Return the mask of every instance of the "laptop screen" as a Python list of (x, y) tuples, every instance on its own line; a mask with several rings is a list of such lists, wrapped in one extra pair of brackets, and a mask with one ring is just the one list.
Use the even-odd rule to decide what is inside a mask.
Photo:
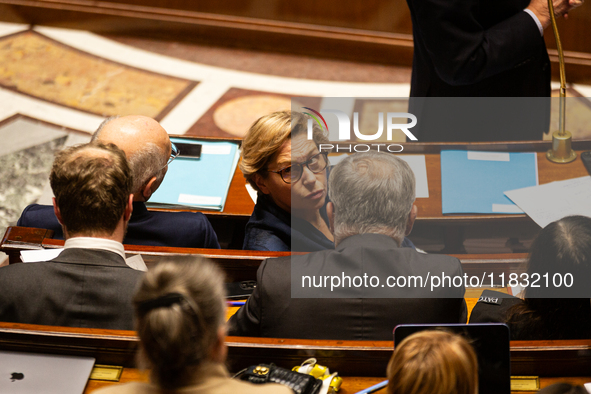
[(394, 342), (395, 346), (411, 334), (421, 331), (439, 329), (461, 335), (471, 344), (474, 349), (478, 359), (479, 381), (479, 394), (497, 394), (510, 393), (510, 337), (508, 325), (492, 323), (490, 324), (448, 324), (438, 325), (434, 324), (414, 325), (399, 325), (394, 330)]

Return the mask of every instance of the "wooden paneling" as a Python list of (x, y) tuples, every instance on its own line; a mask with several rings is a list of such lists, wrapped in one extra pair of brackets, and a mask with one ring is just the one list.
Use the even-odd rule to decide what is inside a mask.
[[(164, 260), (188, 254), (199, 255), (210, 259), (220, 266), (225, 272), (227, 282), (233, 282), (247, 280), (256, 280), (256, 271), (263, 260), (276, 257), (289, 256), (291, 252), (280, 252), (229, 250), (186, 248), (146, 246), (132, 245), (124, 245), (126, 252), (130, 254), (141, 254), (148, 267)], [(506, 277), (511, 273), (521, 273), (525, 271), (525, 262), (528, 254), (522, 253), (509, 253), (505, 254), (451, 254), (461, 261), (464, 272), (468, 275), (480, 277), (485, 273), (497, 275), (504, 273)], [(10, 263), (20, 263), (20, 250), (28, 250), (63, 247), (64, 241), (46, 238), (40, 241), (36, 234), (40, 229), (18, 227), (9, 227), (0, 246), (0, 250), (10, 255)], [(31, 234), (31, 242), (28, 241), (27, 233)], [(19, 241), (15, 241), (14, 236), (18, 234)]]
[[(247, 366), (263, 362), (273, 362), (279, 366), (291, 369), (295, 365), (310, 357), (316, 357), (322, 365), (326, 365), (343, 376), (354, 377), (383, 377), (393, 350), (393, 341), (350, 341), (265, 338), (229, 337), (225, 340), (228, 347), (228, 363), (230, 370), (237, 371)], [(64, 354), (96, 357), (97, 363), (119, 365), (130, 368), (135, 366), (134, 356), (138, 346), (138, 339), (133, 331), (124, 331), (30, 325), (0, 322), (0, 350), (5, 350)], [(557, 377), (588, 376), (591, 369), (591, 340), (562, 340), (558, 341), (511, 341), (511, 375), (534, 375), (544, 377)]]
[[(255, 0), (214, 2), (203, 0), (129, 0), (97, 2), (90, 0), (0, 0), (0, 4), (7, 4), (12, 7), (0, 17), (36, 24), (60, 26), (113, 34), (129, 34), (218, 44), (287, 52), (297, 54), (410, 66), (412, 62), (412, 26), (408, 7), (405, 0), (325, 1), (304, 0), (295, 2), (276, 0)], [(591, 18), (591, 7), (583, 6), (571, 12), (568, 20), (559, 20), (559, 28), (567, 62), (566, 74), (569, 82), (587, 82), (591, 80), (591, 40), (587, 40)], [(556, 48), (551, 29), (546, 29), (545, 38), (549, 48)], [(557, 72), (557, 65), (553, 63), (553, 72)]]
[[(531, 142), (465, 143), (403, 143), (404, 154), (425, 154), (430, 197), (417, 199), (418, 215), (415, 225), (415, 235), (426, 229), (432, 229), (436, 225), (443, 233), (444, 253), (464, 253), (464, 233), (477, 226), (486, 226), (487, 237), (498, 237), (506, 235), (502, 226), (509, 225), (516, 226), (528, 234), (532, 233), (531, 228), (537, 229), (532, 220), (527, 215), (489, 214), (468, 214), (442, 215), (441, 184), (440, 151), (449, 149), (464, 150), (518, 152), (537, 152), (539, 183), (543, 184), (559, 180), (570, 179), (587, 175), (587, 170), (579, 159), (567, 164), (552, 163), (545, 158), (545, 153), (551, 146), (551, 141), (529, 141)], [(243, 243), (243, 230), (255, 206), (245, 187), (245, 181), (240, 170), (236, 170), (230, 188), (224, 212), (204, 211), (213, 225), (220, 239), (230, 239), (227, 249), (240, 249)], [(579, 154), (583, 151), (591, 150), (591, 141), (573, 141), (573, 147)], [(338, 142), (341, 148), (348, 144)]]

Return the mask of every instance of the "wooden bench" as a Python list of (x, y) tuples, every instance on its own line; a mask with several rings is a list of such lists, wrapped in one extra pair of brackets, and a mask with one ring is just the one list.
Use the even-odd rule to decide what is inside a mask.
[[(234, 281), (256, 279), (256, 269), (264, 259), (291, 255), (287, 252), (249, 251), (237, 250), (164, 247), (129, 245), (124, 245), (126, 252), (133, 254), (141, 254), (148, 267), (169, 256), (192, 254), (197, 254), (211, 259), (220, 265), (224, 270), (229, 280)], [(457, 254), (451, 255), (460, 259), (465, 273), (481, 277), (483, 273), (492, 273), (496, 275), (503, 273), (507, 276), (511, 273), (519, 273), (524, 272), (524, 264), (528, 255), (521, 253), (508, 253), (506, 254)], [(51, 239), (51, 232), (47, 230), (19, 227), (9, 227), (6, 232), (0, 244), (0, 251), (8, 253), (10, 263), (20, 262), (20, 252), (24, 250), (34, 250), (63, 247), (64, 241)]]
[[(513, 152), (535, 152), (537, 156), (539, 184), (584, 176), (588, 174), (580, 159), (567, 164), (552, 163), (545, 158), (546, 151), (551, 148), (551, 141), (528, 141), (526, 142), (432, 143), (402, 143), (404, 149), (402, 154), (420, 154), (425, 155), (429, 197), (416, 199), (418, 214), (413, 234), (419, 236), (436, 237), (444, 246), (444, 253), (465, 253), (464, 244), (467, 234), (476, 231), (490, 237), (503, 236), (509, 226), (532, 239), (540, 228), (526, 215), (496, 214), (463, 214), (443, 215), (442, 210), (441, 171), (441, 150), (467, 150)], [(211, 211), (202, 211), (212, 223), (215, 229), (223, 239), (230, 239), (230, 248), (241, 248), (244, 227), (253, 210), (254, 205), (245, 188), (245, 181), (240, 170), (236, 170), (232, 180), (223, 212)], [(591, 141), (573, 141), (572, 145), (579, 157), (581, 152), (591, 149)], [(338, 146), (344, 146), (348, 143), (338, 142)], [(194, 137), (181, 136), (186, 139)]]
[[(278, 252), (231, 250), (169, 247), (132, 245), (124, 245), (127, 254), (141, 254), (148, 267), (172, 256), (188, 255), (193, 254), (209, 258), (218, 264), (226, 272), (226, 280), (230, 282), (256, 279), (256, 272), (261, 262), (268, 258), (290, 255), (290, 252)], [(47, 230), (22, 227), (9, 227), (6, 232), (0, 244), (0, 250), (8, 255), (10, 264), (21, 262), (20, 252), (24, 250), (35, 250), (59, 248), (63, 247), (65, 241), (50, 239), (51, 232)]]
[[(436, 238), (443, 246), (444, 253), (464, 253), (465, 235), (475, 230), (487, 237), (503, 236), (508, 227), (518, 230), (532, 239), (540, 228), (526, 215), (492, 214), (468, 214), (446, 215), (442, 214), (441, 185), (441, 151), (448, 149), (514, 152), (535, 152), (537, 156), (539, 180), (540, 184), (584, 176), (588, 174), (580, 159), (568, 164), (551, 163), (545, 157), (545, 152), (552, 146), (550, 141), (533, 141), (529, 142), (461, 143), (403, 143), (403, 154), (425, 154), (429, 198), (418, 198), (415, 203), (418, 208), (418, 215), (413, 234), (420, 237)], [(244, 236), (244, 228), (253, 211), (254, 204), (245, 187), (245, 181), (240, 170), (236, 170), (232, 179), (224, 211), (202, 211), (209, 219), (223, 244), (231, 248), (241, 248)], [(573, 141), (573, 148), (579, 153), (591, 149), (591, 141)], [(239, 139), (231, 138), (226, 139), (208, 138), (212, 140), (223, 140), (239, 142)], [(209, 139), (204, 137), (181, 136), (184, 138)], [(179, 211), (177, 209), (163, 209), (149, 208), (153, 210)], [(186, 211), (198, 211), (187, 207)], [(342, 146), (347, 144), (338, 143)]]
[[(226, 342), (228, 347), (228, 367), (231, 372), (236, 372), (252, 364), (272, 362), (281, 367), (290, 368), (314, 356), (322, 364), (344, 377), (343, 394), (353, 393), (384, 380), (386, 368), (393, 351), (393, 341), (351, 341), (229, 337)], [(115, 365), (125, 367), (121, 382), (147, 379), (146, 375), (139, 372), (135, 367), (135, 355), (139, 342), (133, 331), (126, 331), (43, 326), (8, 323), (0, 323), (0, 350), (87, 356), (96, 358), (96, 364)], [(570, 340), (566, 341), (512, 341), (510, 350), (512, 376), (539, 376), (542, 388), (559, 380), (580, 384), (591, 381), (591, 340)], [(85, 393), (112, 383), (90, 380)]]

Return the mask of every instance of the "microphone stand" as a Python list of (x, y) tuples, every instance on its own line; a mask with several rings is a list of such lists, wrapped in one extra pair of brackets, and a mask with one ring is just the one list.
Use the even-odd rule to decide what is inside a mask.
[(565, 130), (566, 106), (566, 93), (565, 70), (564, 57), (558, 30), (556, 22), (552, 0), (548, 0), (548, 5), (559, 58), (560, 82), (559, 105), (559, 130), (552, 133), (552, 149), (548, 150), (546, 155), (549, 160), (556, 163), (569, 163), (576, 159), (576, 154), (572, 148), (572, 134)]

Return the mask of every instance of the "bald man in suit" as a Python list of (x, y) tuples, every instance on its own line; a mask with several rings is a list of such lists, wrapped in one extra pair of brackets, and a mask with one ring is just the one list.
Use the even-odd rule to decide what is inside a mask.
[[(133, 193), (133, 213), (124, 242), (126, 244), (220, 249), (216, 234), (208, 220), (202, 213), (186, 212), (168, 212), (148, 211), (145, 203), (159, 187), (166, 174), (169, 162), (173, 159), (170, 139), (165, 129), (156, 121), (148, 117), (132, 115), (105, 119), (91, 140), (115, 144), (126, 153), (134, 176)], [(63, 233), (51, 206), (34, 204), (26, 207), (17, 223), (18, 226), (50, 229), (54, 231), (54, 238), (63, 239)]]

